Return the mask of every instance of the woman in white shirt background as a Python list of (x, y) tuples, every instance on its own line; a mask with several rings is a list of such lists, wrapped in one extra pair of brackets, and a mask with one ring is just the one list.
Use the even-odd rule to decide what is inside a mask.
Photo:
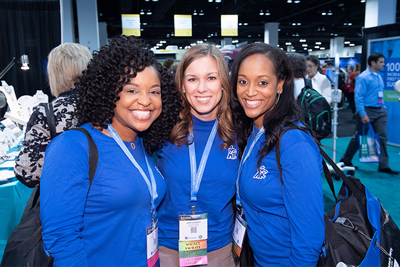
[(320, 68), (320, 64), (319, 60), (316, 56), (312, 55), (308, 55), (310, 56), (307, 56), (307, 77), (312, 79), (312, 80), (317, 86), (318, 87), (314, 88), (316, 90), (322, 95), (325, 97), (329, 104), (330, 102), (331, 104), (331, 84), (327, 77), (319, 72), (318, 69)]

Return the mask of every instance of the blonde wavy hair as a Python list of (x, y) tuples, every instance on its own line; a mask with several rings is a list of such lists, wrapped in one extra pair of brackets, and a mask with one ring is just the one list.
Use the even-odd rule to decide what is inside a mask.
[(235, 137), (231, 111), (229, 103), (230, 103), (229, 71), (223, 55), (219, 49), (214, 45), (205, 43), (207, 44), (200, 44), (192, 47), (186, 51), (181, 60), (177, 69), (175, 77), (176, 88), (181, 96), (183, 108), (180, 114), (181, 121), (175, 125), (170, 135), (171, 143), (178, 145), (183, 144), (188, 145), (188, 137), (193, 129), (193, 123), (191, 113), (191, 107), (183, 91), (184, 74), (189, 65), (195, 60), (206, 56), (210, 56), (216, 60), (219, 78), (220, 78), (223, 92), (221, 100), (217, 107), (218, 127), (218, 136), (225, 142), (220, 149), (226, 149), (235, 143)]
[(74, 87), (74, 84), (78, 81), (78, 77), (82, 75), (82, 72), (86, 69), (89, 62), (92, 58), (92, 56), (88, 48), (80, 44), (74, 43), (64, 43), (52, 49), (48, 56), (48, 61), (47, 68), (48, 78), (51, 92), (56, 98), (60, 94), (69, 90)]

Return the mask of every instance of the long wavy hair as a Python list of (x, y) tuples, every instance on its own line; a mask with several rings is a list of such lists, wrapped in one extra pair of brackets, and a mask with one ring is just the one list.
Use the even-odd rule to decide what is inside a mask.
[(242, 157), (248, 138), (251, 133), (253, 124), (253, 120), (247, 117), (243, 108), (238, 100), (237, 91), (237, 83), (239, 70), (242, 62), (248, 57), (252, 55), (259, 54), (266, 56), (273, 63), (274, 69), (278, 82), (284, 80), (283, 89), (279, 101), (274, 107), (265, 114), (263, 121), (263, 125), (265, 129), (265, 144), (258, 152), (258, 169), (262, 160), (275, 146), (278, 151), (280, 144), (280, 139), (284, 128), (297, 129), (308, 132), (308, 128), (297, 125), (301, 120), (301, 111), (295, 100), (294, 93), (294, 80), (292, 66), (285, 52), (280, 49), (264, 43), (254, 43), (246, 46), (240, 51), (233, 63), (231, 71), (231, 103), (233, 118), (236, 130), (240, 158)]
[(179, 114), (181, 110), (181, 102), (178, 94), (175, 89), (173, 78), (161, 64), (157, 62), (155, 55), (143, 41), (133, 36), (126, 36), (122, 35), (112, 39), (108, 45), (102, 47), (99, 51), (95, 51), (93, 58), (77, 84), (77, 102), (75, 114), (79, 125), (89, 122), (100, 130), (107, 129), (108, 123), (112, 123), (115, 114), (116, 102), (120, 99), (119, 94), (128, 83), (147, 67), (152, 66), (158, 73), (161, 85), (162, 111), (160, 115), (145, 132), (140, 134), (143, 138), (143, 142), (147, 152), (151, 153), (162, 148), (164, 142), (169, 141), (169, 135), (173, 127), (179, 120)]
[(231, 112), (229, 104), (230, 102), (230, 98), (229, 73), (227, 65), (221, 52), (213, 44), (200, 44), (190, 48), (190, 49), (186, 51), (178, 66), (175, 77), (176, 88), (180, 95), (181, 96), (183, 108), (180, 114), (181, 121), (177, 124), (175, 126), (170, 136), (171, 142), (176, 145), (184, 144), (188, 146), (188, 137), (193, 129), (193, 123), (191, 113), (191, 107), (183, 91), (184, 74), (189, 65), (194, 61), (202, 57), (209, 56), (215, 59), (217, 64), (218, 74), (221, 81), (223, 91), (222, 94), (222, 98), (218, 106), (218, 111), (217, 115), (218, 119), (218, 135), (224, 142), (222, 149), (228, 148), (235, 143), (234, 127), (233, 125)]

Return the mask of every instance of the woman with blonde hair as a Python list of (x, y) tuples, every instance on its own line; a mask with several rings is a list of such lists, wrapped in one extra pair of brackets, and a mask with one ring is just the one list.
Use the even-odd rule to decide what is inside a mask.
[[(86, 68), (92, 56), (88, 48), (80, 44), (74, 43), (64, 43), (54, 48), (49, 54), (47, 69), (51, 93), (57, 98), (52, 101), (53, 111), (55, 118), (55, 124), (56, 134), (59, 134), (71, 128), (75, 128), (77, 123), (76, 119), (72, 119), (72, 115), (75, 108), (76, 97), (75, 96), (74, 84), (78, 82), (78, 78)], [(47, 146), (51, 140), (51, 135), (45, 110), (44, 104), (40, 104), (34, 108), (26, 129), (26, 133), (19, 156), (14, 169), (15, 175), (22, 183), (29, 187), (34, 187), (39, 184), (44, 160), (44, 154)]]
[[(167, 184), (166, 196), (159, 210), (159, 222), (160, 264), (166, 266), (178, 266), (191, 262), (196, 265), (219, 266), (235, 266), (231, 250), (233, 222), (234, 213), (231, 204), (231, 200), (235, 193), (235, 183), (238, 165), (237, 147), (230, 107), (230, 93), (228, 69), (222, 54), (213, 44), (200, 44), (189, 49), (184, 55), (180, 62), (175, 77), (176, 87), (181, 96), (183, 108), (180, 114), (181, 121), (176, 124), (170, 136), (170, 143), (158, 152), (158, 168), (163, 175)], [(187, 249), (189, 242), (196, 242), (200, 246)]]

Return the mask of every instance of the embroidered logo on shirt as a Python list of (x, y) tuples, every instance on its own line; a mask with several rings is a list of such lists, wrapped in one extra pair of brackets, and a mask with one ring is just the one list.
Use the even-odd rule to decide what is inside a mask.
[(261, 166), (259, 171), (257, 171), (257, 173), (252, 177), (255, 179), (264, 179), (266, 178), (266, 174), (268, 173), (268, 170), (265, 169), (265, 166)]
[(233, 145), (228, 149), (228, 152), (227, 159), (237, 159), (237, 149), (234, 148)]

